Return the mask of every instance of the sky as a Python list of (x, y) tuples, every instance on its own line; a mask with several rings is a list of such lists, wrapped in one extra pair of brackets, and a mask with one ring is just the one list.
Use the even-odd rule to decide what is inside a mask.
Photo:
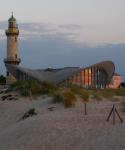
[(124, 8), (125, 4), (125, 0), (19, 0), (21, 1), (13, 0), (1, 0), (0, 7), (0, 68), (0, 73), (5, 72), (5, 68), (3, 62), (3, 57), (6, 57), (6, 42), (5, 29), (7, 29), (7, 19), (11, 16), (11, 12), (13, 12), (19, 26), (20, 33), (19, 38), (19, 49), (22, 60), (22, 65), (33, 68), (57, 67), (70, 66), (87, 66), (94, 63), (105, 60), (110, 60), (114, 62), (116, 66), (116, 71), (124, 76), (125, 80), (124, 62), (125, 50), (125, 16), (124, 18), (125, 10)]
[(0, 15), (1, 13), (0, 21), (4, 21), (9, 17), (11, 12), (13, 11), (15, 15), (19, 22), (35, 22), (48, 24), (55, 25), (64, 25), (64, 26), (72, 24), (74, 25), (78, 25), (80, 27), (79, 29), (77, 37), (77, 41), (87, 44), (91, 44), (114, 43), (124, 43), (125, 41), (125, 31), (124, 29), (125, 25), (125, 21), (124, 17), (125, 11), (124, 7), (125, 5), (125, 1), (123, 0), (23, 0), (19, 1), (15, 0), (3, 0), (5, 1), (1, 1), (0, 8)]

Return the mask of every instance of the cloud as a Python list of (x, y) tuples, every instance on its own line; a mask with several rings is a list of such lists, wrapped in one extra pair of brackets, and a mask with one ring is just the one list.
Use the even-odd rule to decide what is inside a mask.
[[(31, 23), (25, 23), (25, 22), (19, 24), (20, 35), (20, 39), (25, 40), (32, 38), (37, 39), (45, 38), (45, 37), (54, 39), (58, 38), (67, 40), (69, 42), (76, 43), (80, 45), (88, 45), (92, 47), (94, 47), (98, 45), (116, 44), (121, 43), (125, 43), (124, 36), (124, 35), (115, 36), (116, 33), (115, 32), (113, 36), (109, 34), (109, 36), (108, 37), (108, 33), (103, 31), (104, 33), (103, 35), (102, 32), (97, 32), (97, 29), (93, 30), (92, 26), (84, 25), (83, 24), (84, 28), (83, 29), (82, 25), (76, 24), (59, 24), (41, 23), (35, 23), (29, 22)], [(5, 29), (7, 29), (7, 22), (0, 22), (0, 39), (2, 39), (6, 38), (5, 33)]]
[(77, 24), (68, 24), (66, 25), (59, 25), (59, 29), (60, 28), (68, 30), (79, 30), (83, 27)]
[(39, 31), (42, 32), (40, 31), (45, 32), (55, 31), (56, 30), (55, 27), (54, 29), (52, 25), (41, 23), (20, 23), (19, 28), (23, 29), (21, 30), (35, 31)]
[[(20, 29), (20, 38), (23, 39), (33, 38), (35, 39), (47, 37), (50, 38), (60, 38), (75, 42), (79, 35), (79, 33), (76, 29), (80, 27), (81, 26), (73, 24), (67, 25), (58, 25), (60, 26), (51, 24), (37, 23), (21, 23), (19, 27)], [(66, 29), (66, 30), (63, 29), (67, 28)], [(75, 32), (74, 30), (75, 29)]]
[[(30, 22), (32, 23), (20, 23), (19, 25), (20, 35), (20, 39), (22, 40), (26, 40), (32, 38), (37, 39), (46, 37), (51, 38), (58, 38), (62, 39), (61, 38), (66, 40), (74, 42), (79, 41), (76, 39), (79, 39), (79, 34), (81, 27), (80, 25), (74, 24), (59, 25), (46, 23), (34, 23)], [(5, 37), (5, 29), (7, 29), (7, 22), (0, 22), (0, 39), (4, 39)]]

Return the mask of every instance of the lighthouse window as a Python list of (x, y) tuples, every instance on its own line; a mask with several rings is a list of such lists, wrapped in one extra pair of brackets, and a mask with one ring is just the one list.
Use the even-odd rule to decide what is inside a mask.
[(11, 21), (9, 24), (10, 29), (11, 28), (13, 27), (13, 23)]

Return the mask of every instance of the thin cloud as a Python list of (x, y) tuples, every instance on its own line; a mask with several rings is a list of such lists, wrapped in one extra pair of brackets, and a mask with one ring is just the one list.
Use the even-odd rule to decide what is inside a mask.
[(68, 30), (79, 30), (83, 27), (77, 24), (68, 24), (66, 25), (59, 25), (59, 29), (60, 28)]

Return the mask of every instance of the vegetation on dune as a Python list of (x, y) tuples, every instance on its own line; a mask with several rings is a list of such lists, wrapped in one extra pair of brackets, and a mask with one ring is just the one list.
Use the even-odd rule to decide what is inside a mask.
[(30, 96), (32, 99), (32, 96), (37, 96), (45, 94), (47, 95), (51, 95), (53, 98), (53, 102), (56, 103), (63, 103), (66, 108), (68, 107), (72, 107), (74, 106), (77, 99), (76, 96), (82, 97), (81, 98), (84, 104), (85, 108), (85, 114), (87, 114), (86, 108), (87, 104), (87, 103), (89, 100), (90, 95), (92, 98), (97, 100), (100, 101), (104, 98), (112, 100), (116, 100), (116, 97), (114, 96), (125, 96), (125, 88), (113, 89), (105, 89), (101, 90), (97, 89), (84, 89), (84, 88), (77, 85), (69, 85), (66, 87), (62, 86), (58, 86), (50, 82), (46, 82), (45, 80), (42, 84), (40, 84), (36, 81), (32, 81), (34, 80), (30, 81), (17, 81), (11, 85), (11, 89), (17, 91), (19, 91), (22, 96)]
[(0, 75), (0, 85), (5, 85), (6, 83), (6, 77), (5, 77), (2, 75)]
[(96, 92), (92, 94), (92, 98), (98, 101), (101, 101), (102, 100), (102, 96), (97, 92)]
[[(104, 92), (104, 97), (105, 95), (108, 96), (107, 98), (109, 97), (118, 96), (125, 96), (125, 88), (120, 88), (116, 89), (105, 89)], [(107, 95), (106, 95), (106, 94), (107, 94)]]
[(122, 112), (125, 112), (125, 101), (122, 101), (121, 104)]
[(73, 92), (69, 91), (65, 92), (63, 96), (64, 96), (63, 102), (65, 107), (67, 108), (70, 107), (75, 106), (75, 103), (77, 99), (76, 98)]
[(125, 88), (120, 88), (115, 90), (115, 95), (118, 96), (125, 96)]
[(56, 103), (61, 103), (62, 102), (63, 104), (64, 98), (63, 93), (62, 93), (58, 91), (54, 93), (53, 96), (53, 102)]
[(84, 89), (84, 88), (77, 85), (70, 85), (70, 88), (73, 93), (76, 94), (81, 97), (83, 102), (84, 102), (84, 114), (87, 115), (87, 103), (89, 100), (90, 91), (86, 89)]
[(68, 90), (66, 90), (62, 92), (63, 91), (58, 91), (53, 94), (53, 102), (56, 103), (63, 103), (66, 108), (72, 107), (75, 106), (75, 103), (77, 99), (76, 98), (76, 97), (73, 92), (67, 89)]
[(31, 96), (31, 94), (35, 95), (40, 94), (40, 90), (41, 88), (39, 84), (35, 81), (20, 81), (20, 80), (15, 82), (11, 85), (11, 89), (17, 91), (19, 91), (22, 96)]
[(54, 94), (54, 92), (58, 90), (59, 87), (55, 84), (51, 82), (44, 81), (41, 85), (41, 94)]
[(44, 82), (41, 84), (40, 85), (37, 81), (33, 80), (29, 81), (24, 81), (24, 80), (22, 81), (17, 81), (11, 85), (11, 89), (17, 91), (19, 91), (22, 96), (26, 96), (39, 95), (46, 94), (50, 94), (57, 90), (58, 89), (56, 85), (52, 83), (48, 82)]
[(114, 97), (117, 96), (125, 96), (125, 88), (120, 88), (118, 89), (109, 89), (95, 90), (91, 90), (91, 94), (94, 99), (101, 100), (103, 98), (114, 100)]
[(71, 90), (74, 94), (75, 94), (79, 95), (84, 101), (88, 101), (89, 99), (89, 93), (90, 95), (89, 90), (85, 89), (84, 88), (77, 85), (71, 85), (69, 86)]
[(110, 89), (105, 89), (100, 91), (101, 96), (107, 99), (107, 98), (111, 98), (115, 95), (114, 90)]

